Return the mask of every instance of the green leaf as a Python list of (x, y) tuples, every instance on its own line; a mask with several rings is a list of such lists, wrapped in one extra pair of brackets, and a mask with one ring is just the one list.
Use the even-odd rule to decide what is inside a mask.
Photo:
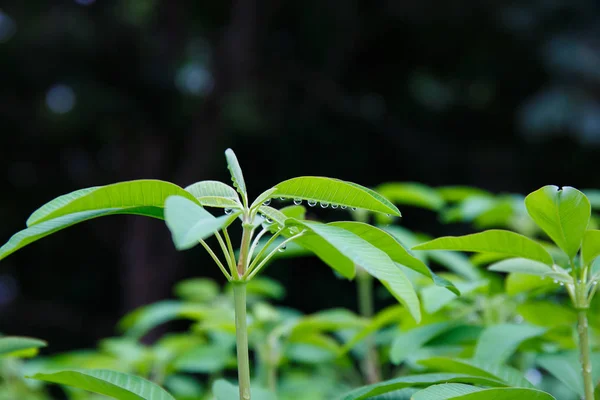
[(202, 303), (206, 303), (215, 299), (219, 294), (219, 286), (214, 280), (203, 278), (191, 278), (177, 283), (174, 289), (174, 292), (177, 297), (193, 302)]
[(507, 361), (511, 355), (515, 352), (519, 345), (526, 340), (539, 336), (545, 333), (547, 329), (525, 324), (510, 324), (506, 323), (491, 326), (486, 328), (481, 335), (477, 343), (474, 356), (475, 359), (491, 363), (496, 363), (501, 364)]
[(428, 367), (428, 369), (435, 371), (457, 373), (485, 377), (503, 382), (509, 386), (516, 387), (533, 388), (532, 384), (524, 378), (521, 372), (513, 368), (503, 365), (486, 363), (481, 361), (455, 358), (441, 357), (433, 357), (427, 359), (419, 360), (419, 364)]
[[(421, 289), (421, 298), (423, 307), (427, 313), (432, 314), (438, 311), (455, 300), (458, 296), (451, 292), (435, 286), (429, 286)], [(465, 282), (459, 282), (455, 283), (456, 288), (458, 289), (462, 296), (465, 296), (472, 292), (488, 285), (488, 281), (482, 280), (483, 281)]]
[(310, 334), (319, 333), (325, 331), (339, 331), (345, 329), (358, 329), (363, 328), (366, 324), (365, 320), (353, 313), (345, 309), (328, 309), (330, 310), (321, 311), (299, 319), (293, 326), (289, 333), (289, 340), (295, 340), (300, 339)]
[(538, 291), (546, 292), (555, 289), (559, 286), (553, 283), (552, 279), (548, 279), (544, 277), (518, 273), (509, 273), (505, 280), (505, 287), (506, 293), (510, 296), (518, 295), (522, 293)]
[(228, 166), (232, 179), (233, 184), (237, 191), (243, 196), (245, 203), (243, 204), (247, 204), (247, 192), (245, 182), (241, 168), (237, 158), (235, 154), (232, 149), (226, 149), (225, 154)]
[(482, 275), (480, 270), (473, 265), (466, 255), (459, 253), (455, 253), (448, 251), (432, 251), (426, 253), (431, 260), (445, 267), (449, 270), (471, 281), (481, 280)]
[(359, 222), (343, 221), (345, 222), (335, 222), (328, 224), (331, 226), (336, 226), (351, 232), (365, 240), (385, 253), (395, 262), (413, 270), (432, 279), (435, 283), (447, 288), (455, 294), (460, 294), (453, 284), (438, 277), (435, 279), (436, 276), (423, 261), (417, 258), (404, 248), (400, 242), (391, 234), (374, 226)]
[(485, 197), (477, 196), (473, 196), (462, 201), (456, 205), (445, 209), (441, 213), (441, 220), (446, 223), (455, 222), (471, 222), (485, 213), (493, 209), (497, 202), (496, 198), (484, 196)]
[(424, 374), (404, 376), (397, 378), (361, 387), (350, 392), (343, 396), (340, 400), (360, 400), (372, 398), (372, 397), (408, 387), (419, 386), (427, 386), (442, 383), (469, 383), (490, 386), (506, 386), (502, 382), (488, 378), (463, 374), (441, 373)]
[(336, 179), (323, 177), (313, 177), (309, 176), (295, 178), (279, 183), (274, 187), (278, 190), (271, 196), (278, 197), (289, 198), (334, 205), (349, 207), (359, 208), (391, 215), (396, 216), (401, 216), (400, 211), (388, 200), (376, 192), (372, 190), (357, 184)]
[(351, 280), (355, 275), (355, 265), (352, 260), (340, 252), (337, 248), (322, 237), (313, 233), (308, 233), (292, 241), (303, 248), (313, 253), (326, 264), (342, 276)]
[(300, 221), (293, 219), (287, 219), (291, 226), (297, 225), (306, 228), (323, 239), (355, 264), (360, 266), (386, 286), (392, 295), (406, 307), (416, 321), (420, 321), (420, 308), (419, 301), (410, 281), (399, 267), (385, 253), (362, 238), (347, 230), (331, 224), (324, 224), (316, 222)]
[(589, 201), (583, 193), (572, 187), (564, 187), (560, 189), (556, 186), (548, 185), (528, 195), (525, 200), (528, 213), (536, 223), (571, 259), (577, 254), (590, 219), (591, 209)]
[(535, 389), (513, 388), (498, 388), (484, 389), (462, 384), (450, 383), (431, 386), (413, 395), (412, 400), (556, 400), (552, 395)]
[(185, 188), (185, 190), (192, 194), (197, 199), (201, 205), (206, 206), (226, 208), (240, 208), (241, 206), (237, 192), (231, 187), (219, 181), (207, 180), (205, 181), (197, 182)]
[[(240, 398), (239, 390), (237, 386), (230, 383), (222, 379), (220, 379), (215, 381), (212, 388), (214, 396), (216, 397), (216, 400), (234, 400)], [(263, 389), (251, 387), (252, 400), (277, 400), (275, 395)]]
[(39, 373), (31, 378), (43, 381), (61, 384), (78, 388), (103, 395), (120, 400), (175, 400), (171, 395), (158, 385), (137, 376), (109, 370), (67, 370), (49, 374)]
[(510, 255), (514, 257), (520, 257), (542, 262), (548, 265), (553, 265), (553, 260), (549, 253), (538, 243), (522, 235), (513, 232), (502, 230), (490, 230), (482, 232), (458, 237), (449, 236), (435, 239), (431, 241), (413, 247), (414, 250), (450, 250), (476, 252), (486, 252)]
[(215, 373), (224, 370), (230, 360), (233, 356), (232, 350), (221, 345), (201, 345), (186, 352), (174, 360), (173, 368), (177, 371), (181, 372), (198, 373)]
[(374, 333), (378, 331), (385, 326), (398, 321), (405, 312), (405, 309), (398, 305), (393, 305), (379, 312), (368, 324), (368, 325), (354, 335), (349, 341), (345, 343), (343, 347), (340, 351), (340, 355), (345, 354), (364, 339)]
[(216, 232), (228, 226), (240, 215), (240, 211), (216, 218), (203, 208), (197, 204), (185, 198), (178, 196), (172, 196), (166, 199), (165, 208), (165, 217), (166, 223), (172, 234), (174, 244), (178, 250), (183, 250), (191, 248), (198, 244), (199, 240), (203, 240), (211, 236)]
[(374, 190), (395, 204), (401, 204), (429, 209), (438, 211), (444, 205), (444, 201), (438, 192), (438, 191), (420, 183), (408, 182), (402, 183), (386, 183), (379, 186)]
[(600, 230), (588, 230), (584, 233), (581, 251), (582, 253), (582, 260), (584, 265), (590, 265), (599, 254), (600, 256)]
[(26, 337), (6, 336), (0, 338), (0, 357), (13, 355), (13, 353), (46, 347), (48, 345), (45, 341), (38, 339)]
[(517, 311), (523, 318), (527, 322), (540, 326), (551, 328), (574, 326), (577, 320), (576, 312), (572, 309), (566, 306), (548, 301), (528, 301), (517, 306)]
[(516, 272), (533, 275), (543, 276), (554, 271), (549, 266), (543, 263), (536, 261), (523, 258), (512, 258), (500, 261), (493, 264), (488, 267), (490, 271), (511, 273), (512, 272)]
[(196, 198), (200, 205), (207, 207), (237, 209), (241, 209), (241, 206), (239, 202), (231, 199), (221, 197), (213, 196), (207, 196), (203, 197)]
[(436, 189), (444, 201), (451, 202), (457, 202), (462, 201), (469, 197), (476, 196), (485, 196), (492, 197), (493, 195), (489, 192), (478, 188), (466, 186), (443, 186)]
[(276, 188), (270, 188), (264, 192), (259, 195), (253, 202), (249, 208), (254, 209), (262, 205), (263, 205), (264, 202), (269, 200), (276, 191)]
[(395, 338), (392, 344), (390, 352), (390, 358), (391, 362), (397, 365), (403, 362), (409, 355), (425, 345), (428, 342), (437, 336), (441, 335), (452, 327), (451, 323), (441, 322), (418, 327), (402, 333)]
[(61, 196), (47, 203), (34, 212), (27, 221), (28, 227), (66, 215), (82, 212), (111, 210), (111, 214), (134, 214), (148, 216), (162, 219), (165, 200), (172, 195), (178, 195), (197, 202), (192, 195), (180, 187), (172, 183), (156, 180), (138, 180), (117, 183), (105, 186), (94, 187), (80, 190)]
[[(559, 354), (550, 354), (540, 355), (537, 359), (537, 364), (543, 368), (583, 398), (584, 396), (584, 385), (581, 370), (581, 366), (577, 352), (573, 351)], [(600, 377), (600, 353), (593, 353), (591, 356), (592, 361), (593, 381), (597, 383)]]

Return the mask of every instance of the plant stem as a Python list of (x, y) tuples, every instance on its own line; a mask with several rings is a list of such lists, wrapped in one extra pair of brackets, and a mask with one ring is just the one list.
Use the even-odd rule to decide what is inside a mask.
[(253, 230), (250, 222), (248, 222), (248, 218), (244, 217), (242, 237), (240, 246), (240, 250), (238, 263), (237, 268), (237, 274), (236, 278), (242, 277), (245, 273), (248, 266), (248, 259), (251, 239), (252, 239)]
[(246, 282), (234, 281), (233, 286), (235, 309), (236, 343), (237, 353), (239, 389), (240, 400), (247, 400), (251, 399), (250, 384), (250, 369), (248, 347), (248, 337), (246, 319)]
[(578, 327), (577, 327), (579, 338), (580, 359), (582, 370), (584, 385), (585, 400), (594, 400), (594, 387), (592, 373), (592, 366), (590, 358), (590, 352), (588, 332), (587, 310), (579, 310), (578, 313)]
[(219, 267), (228, 280), (231, 280), (231, 275), (227, 272), (225, 268), (219, 259), (216, 255), (204, 240), (200, 240), (201, 245), (204, 247), (211, 256), (215, 262)]
[[(360, 315), (366, 318), (371, 318), (374, 313), (373, 290), (373, 277), (365, 271), (359, 266), (357, 266), (357, 286), (359, 305), (358, 303)], [(381, 381), (381, 372), (379, 368), (379, 363), (377, 351), (372, 334), (365, 339), (366, 349), (365, 357), (362, 361), (362, 370), (368, 384), (372, 384)]]

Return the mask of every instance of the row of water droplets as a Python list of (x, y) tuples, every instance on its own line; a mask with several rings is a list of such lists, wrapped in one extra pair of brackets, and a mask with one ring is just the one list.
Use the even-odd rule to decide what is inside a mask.
[[(341, 208), (343, 210), (347, 208), (345, 205), (331, 204), (331, 207), (333, 209)], [(307, 202), (308, 206), (312, 207), (316, 206), (318, 202), (315, 200), (308, 200)], [(302, 199), (296, 198), (292, 200), (295, 205), (301, 205), (303, 201)], [(321, 208), (329, 208), (330, 204), (331, 203), (323, 202), (318, 203), (320, 204)], [(267, 200), (263, 202), (263, 205), (267, 206), (271, 204), (271, 199), (267, 199)], [(279, 199), (280, 201), (284, 201), (288, 200), (288, 199), (284, 197), (280, 197)], [(357, 210), (357, 208), (355, 207), (351, 207), (352, 212)]]

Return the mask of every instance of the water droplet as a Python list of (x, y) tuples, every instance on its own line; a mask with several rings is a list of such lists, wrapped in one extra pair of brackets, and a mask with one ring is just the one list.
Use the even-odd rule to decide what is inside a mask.
[(287, 246), (285, 245), (281, 247), (277, 250), (280, 252), (284, 252), (286, 250)]
[(302, 199), (294, 199), (293, 202), (296, 205), (300, 205), (302, 203)]
[(318, 203), (314, 200), (308, 200), (308, 202), (307, 202), (310, 207), (313, 207)]
[(285, 201), (287, 199), (285, 197), (281, 197), (279, 198), (281, 201)]
[(336, 209), (340, 206), (336, 204), (332, 204), (331, 207), (332, 209)]
[(598, 284), (598, 281), (593, 281), (592, 283), (594, 286)]
[(387, 217), (392, 217), (391, 214), (386, 214)]
[(265, 215), (265, 219), (266, 223), (271, 224), (273, 223), (273, 220), (266, 216)]
[(351, 209), (352, 211), (356, 211), (358, 209), (356, 207), (352, 207)]
[(291, 234), (296, 234), (300, 232), (298, 231), (300, 231), (298, 227), (290, 227), (289, 229)]
[(345, 210), (347, 207), (348, 206), (342, 205), (341, 208), (343, 210)]
[(230, 208), (226, 208), (225, 207), (224, 212), (226, 215), (229, 215), (234, 211)]
[(263, 205), (267, 206), (270, 205), (271, 201), (271, 199), (268, 199), (264, 201), (263, 204)]
[(560, 282), (560, 286), (564, 286), (564, 282)]
[(327, 208), (329, 205), (329, 203), (323, 202), (321, 202), (320, 205), (322, 208)]
[(591, 373), (592, 371), (592, 367), (589, 365), (585, 367), (585, 371), (588, 373)]
[(577, 281), (577, 285), (578, 283), (579, 285), (583, 282), (582, 281), (578, 279)]
[(559, 282), (556, 280), (552, 281), (556, 284)]

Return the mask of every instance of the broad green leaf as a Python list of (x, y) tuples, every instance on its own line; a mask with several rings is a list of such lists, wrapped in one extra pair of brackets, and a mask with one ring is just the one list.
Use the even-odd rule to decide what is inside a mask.
[(264, 205), (268, 205), (270, 202), (269, 200), (275, 192), (277, 190), (274, 188), (270, 188), (264, 192), (259, 195), (253, 202), (249, 208), (254, 209), (264, 204)]
[(500, 261), (493, 264), (488, 267), (490, 271), (511, 273), (512, 272), (516, 272), (533, 275), (543, 276), (554, 271), (549, 266), (543, 263), (536, 261), (523, 258), (512, 258)]
[(283, 214), (289, 218), (293, 218), (298, 219), (300, 220), (305, 219), (306, 212), (306, 208), (304, 206), (300, 205), (292, 205), (281, 208), (279, 211)]
[(208, 180), (195, 183), (185, 188), (185, 190), (189, 192), (198, 200), (201, 205), (205, 206), (227, 208), (240, 208), (241, 206), (237, 192), (231, 187), (219, 181)]
[(45, 341), (38, 339), (26, 337), (7, 336), (3, 337), (0, 337), (0, 357), (13, 355), (13, 353), (18, 353), (24, 351), (34, 350), (42, 347), (46, 347), (48, 345)]
[(525, 200), (528, 213), (536, 223), (570, 258), (574, 257), (580, 248), (584, 233), (590, 220), (591, 210), (589, 201), (583, 193), (572, 187), (564, 187), (560, 189), (556, 186), (548, 185), (528, 195)]
[(156, 180), (138, 180), (117, 183), (105, 186), (94, 187), (80, 190), (61, 196), (47, 203), (34, 212), (27, 221), (28, 227), (47, 221), (70, 214), (85, 212), (110, 210), (112, 214), (134, 214), (158, 218), (162, 219), (165, 201), (169, 196), (178, 195), (196, 202), (195, 198), (189, 193), (180, 187), (172, 183)]
[(396, 216), (401, 216), (400, 211), (388, 200), (376, 192), (372, 190), (357, 184), (336, 179), (323, 177), (312, 177), (311, 176), (294, 178), (280, 183), (274, 187), (278, 190), (271, 196), (303, 200), (307, 200), (310, 202), (319, 202), (323, 204), (338, 206), (359, 208), (391, 215)]
[(427, 359), (419, 360), (419, 364), (428, 367), (428, 369), (435, 371), (455, 373), (465, 374), (485, 377), (503, 382), (507, 385), (514, 387), (533, 388), (532, 384), (524, 378), (521, 372), (511, 367), (497, 364), (492, 364), (475, 360), (441, 357), (433, 357)]
[[(583, 379), (581, 371), (581, 366), (577, 352), (573, 351), (559, 354), (548, 354), (540, 355), (537, 359), (537, 364), (543, 368), (583, 398), (584, 396), (584, 388)], [(596, 384), (600, 377), (600, 353), (591, 353), (593, 380)]]
[(366, 320), (345, 309), (332, 309), (321, 311), (311, 315), (299, 319), (291, 328), (289, 335), (289, 340), (297, 340), (314, 333), (340, 331), (346, 329), (360, 329), (366, 326)]
[(186, 352), (174, 360), (173, 367), (176, 371), (192, 373), (215, 373), (223, 370), (231, 359), (235, 360), (231, 349), (221, 345), (201, 345)]
[(411, 353), (416, 351), (428, 342), (437, 336), (439, 336), (452, 327), (451, 323), (444, 322), (439, 323), (435, 323), (415, 328), (400, 334), (393, 341), (390, 352), (390, 360), (395, 364), (401, 364)]
[(295, 337), (291, 337), (285, 349), (285, 356), (294, 362), (313, 364), (319, 364), (332, 361), (340, 354), (340, 346), (338, 342), (330, 336), (319, 333), (313, 333), (311, 334), (295, 335)]
[(543, 300), (541, 301), (530, 301), (517, 305), (517, 311), (523, 318), (526, 321), (533, 324), (549, 328), (554, 328), (568, 326), (574, 326), (577, 320), (576, 312), (571, 308), (564, 305)]
[(401, 183), (386, 183), (379, 186), (374, 190), (395, 204), (401, 204), (425, 208), (433, 210), (438, 210), (444, 205), (444, 201), (438, 191), (430, 187), (420, 183), (410, 182), (405, 182)]
[(341, 252), (332, 244), (321, 236), (314, 233), (308, 233), (296, 239), (292, 242), (297, 244), (314, 254), (330, 267), (342, 276), (349, 279), (355, 278), (355, 263), (349, 258)]
[(450, 250), (476, 252), (487, 252), (510, 255), (514, 257), (520, 257), (542, 262), (548, 265), (553, 265), (553, 260), (549, 253), (537, 242), (522, 235), (513, 232), (502, 230), (489, 230), (483, 232), (457, 237), (449, 236), (436, 239), (413, 247), (414, 250)]
[(594, 259), (600, 255), (600, 230), (587, 230), (584, 235), (581, 249), (583, 265), (587, 265), (591, 264)]
[(482, 275), (479, 269), (474, 266), (466, 255), (460, 253), (456, 253), (448, 251), (432, 251), (430, 252), (426, 252), (428, 257), (433, 261), (443, 266), (460, 276), (472, 281), (481, 280)]
[(387, 393), (404, 388), (416, 386), (427, 386), (442, 383), (469, 383), (490, 386), (507, 386), (503, 383), (496, 380), (478, 376), (474, 376), (463, 374), (441, 373), (424, 374), (404, 376), (397, 378), (361, 387), (352, 391), (341, 397), (341, 400), (358, 400), (369, 399), (375, 396)]
[(247, 192), (245, 183), (242, 171), (240, 165), (236, 156), (232, 149), (227, 149), (225, 152), (228, 168), (232, 177), (232, 181), (234, 186), (240, 194), (244, 197), (245, 201), (247, 201)]
[[(240, 398), (239, 390), (238, 386), (232, 384), (222, 379), (220, 379), (215, 381), (212, 387), (213, 393), (217, 400), (236, 400)], [(277, 400), (276, 396), (266, 390), (252, 387), (251, 392), (252, 400)]]
[(119, 209), (106, 209), (101, 210), (73, 213), (36, 224), (13, 235), (6, 244), (0, 247), (0, 260), (6, 257), (25, 246), (44, 237), (73, 225), (84, 221), (102, 216), (117, 214), (121, 213)]
[(405, 249), (399, 241), (391, 234), (374, 226), (359, 222), (344, 221), (346, 222), (335, 222), (328, 224), (331, 226), (336, 226), (351, 232), (365, 240), (385, 253), (395, 262), (413, 270), (432, 279), (434, 283), (439, 284), (456, 294), (459, 294), (458, 290), (449, 282), (441, 279), (433, 279), (436, 275), (430, 270), (428, 266)]
[(39, 373), (31, 378), (43, 381), (61, 384), (78, 388), (103, 395), (120, 400), (175, 400), (171, 395), (162, 388), (154, 383), (133, 375), (107, 370), (67, 370), (49, 374)]
[(508, 258), (508, 256), (504, 254), (486, 253), (477, 253), (468, 258), (473, 265), (478, 266), (483, 266), (497, 262)]
[(492, 209), (497, 204), (497, 200), (492, 197), (486, 197), (475, 196), (468, 198), (454, 206), (442, 210), (441, 215), (441, 219), (444, 223), (459, 222), (470, 222)]
[(554, 284), (552, 279), (549, 278), (519, 273), (509, 273), (505, 280), (505, 289), (507, 294), (511, 296), (529, 292), (536, 292), (540, 291), (543, 293), (555, 290), (558, 288), (558, 284)]
[(177, 297), (193, 302), (201, 303), (205, 303), (209, 302), (217, 297), (219, 293), (219, 285), (213, 280), (205, 278), (191, 278), (177, 283), (174, 289), (174, 292)]
[(197, 204), (185, 198), (178, 196), (172, 196), (166, 199), (165, 208), (165, 221), (172, 234), (174, 244), (178, 250), (183, 250), (191, 248), (198, 244), (199, 240), (203, 240), (211, 236), (216, 232), (228, 226), (240, 215), (240, 211), (216, 218), (203, 208)]
[(450, 383), (448, 384), (442, 384), (431, 386), (413, 395), (412, 400), (556, 400), (553, 396), (545, 392), (535, 389), (513, 388), (489, 388), (485, 389), (463, 384)]
[(340, 352), (340, 356), (346, 353), (363, 340), (372, 334), (378, 331), (385, 326), (393, 323), (399, 321), (401, 316), (405, 314), (405, 309), (398, 305), (393, 305), (381, 311), (370, 321), (366, 327), (358, 332), (347, 342), (344, 345)]
[(515, 352), (519, 345), (526, 340), (542, 335), (546, 332), (545, 328), (522, 324), (510, 324), (506, 323), (491, 326), (486, 328), (481, 335), (477, 343), (475, 350), (474, 359), (480, 360), (490, 363), (496, 363), (501, 364), (507, 361), (511, 355)]
[(288, 217), (279, 210), (269, 206), (262, 205), (258, 209), (259, 213), (264, 217), (272, 221), (270, 225), (274, 224), (275, 229), (277, 229), (277, 226), (284, 226), (286, 221)]
[[(456, 299), (458, 296), (451, 292), (435, 286), (429, 286), (421, 289), (421, 300), (424, 308), (427, 313), (432, 314), (438, 311)], [(488, 285), (488, 281), (482, 280), (481, 281), (467, 282), (459, 282), (455, 283), (456, 288), (458, 289), (462, 296), (466, 296), (472, 292)]]
[(306, 228), (323, 239), (355, 264), (360, 266), (386, 286), (392, 295), (406, 307), (416, 321), (420, 321), (420, 308), (419, 301), (410, 281), (401, 269), (392, 261), (388, 255), (364, 239), (349, 231), (334, 225), (288, 219), (286, 223), (290, 222), (292, 226), (300, 226)]
[(464, 200), (469, 197), (474, 196), (487, 196), (492, 197), (493, 195), (489, 192), (475, 187), (465, 186), (443, 186), (436, 189), (444, 201), (451, 202), (458, 202)]

